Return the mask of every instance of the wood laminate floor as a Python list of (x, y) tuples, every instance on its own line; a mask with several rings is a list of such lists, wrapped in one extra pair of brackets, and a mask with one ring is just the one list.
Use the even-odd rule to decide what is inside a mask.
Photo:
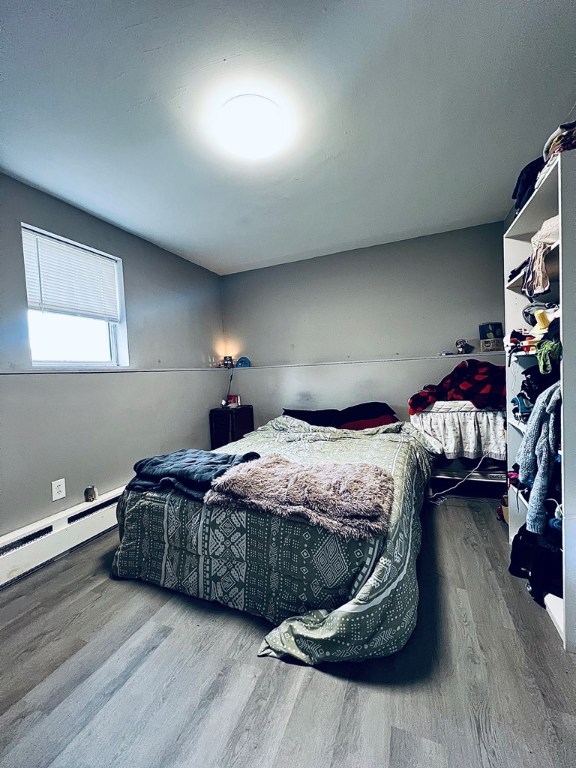
[(576, 663), (565, 653), (548, 617), (529, 597), (522, 582), (507, 574), (508, 551), (505, 527), (494, 518), (494, 502), (453, 498), (423, 512), (423, 547), (419, 562), (421, 597), (417, 629), (405, 649), (389, 659), (311, 668), (255, 656), (268, 624), (233, 610), (187, 598), (143, 583), (109, 580), (108, 573), (117, 534), (108, 534), (0, 592), (0, 767), (5, 768), (138, 768), (473, 768), (562, 768), (576, 765)]

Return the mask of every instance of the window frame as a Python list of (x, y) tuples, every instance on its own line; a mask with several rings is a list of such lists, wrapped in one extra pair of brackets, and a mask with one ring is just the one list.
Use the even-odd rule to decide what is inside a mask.
[[(21, 222), (21, 236), (25, 230), (92, 253), (111, 260), (115, 263), (118, 296), (119, 314), (118, 322), (101, 318), (108, 326), (109, 339), (112, 361), (66, 361), (62, 360), (40, 361), (33, 359), (30, 343), (30, 335), (29, 322), (27, 316), (27, 335), (31, 366), (35, 369), (41, 370), (70, 371), (111, 371), (129, 367), (129, 356), (122, 258), (24, 222)], [(89, 317), (80, 313), (68, 312), (55, 312), (58, 314), (70, 317)], [(44, 312), (50, 315), (51, 310), (39, 310), (28, 305), (28, 296), (26, 290), (26, 310)]]

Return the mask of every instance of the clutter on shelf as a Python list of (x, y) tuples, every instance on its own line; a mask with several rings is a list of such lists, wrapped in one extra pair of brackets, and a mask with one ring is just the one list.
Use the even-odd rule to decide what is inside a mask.
[(536, 182), (540, 173), (545, 165), (545, 161), (541, 156), (526, 165), (521, 171), (516, 182), (512, 197), (515, 201), (515, 211), (517, 215), (533, 193), (535, 188)]
[(545, 304), (533, 303), (526, 306), (523, 311), (523, 317), (528, 327), (511, 331), (503, 340), (509, 357), (508, 362), (509, 366), (513, 355), (524, 354), (532, 354), (536, 357), (541, 373), (545, 374), (552, 373), (555, 366), (561, 361), (562, 351), (560, 336), (560, 307), (555, 304)]
[(515, 201), (516, 216), (522, 209), (536, 189), (540, 186), (550, 170), (551, 166), (556, 162), (556, 158), (559, 153), (576, 149), (576, 120), (562, 124), (553, 132), (544, 145), (542, 156), (535, 159), (526, 165), (519, 174), (512, 196)]
[(458, 354), (469, 354), (474, 350), (474, 346), (469, 343), (466, 339), (461, 338), (455, 341), (455, 346)]
[[(504, 235), (505, 291), (506, 325), (504, 343), (507, 354), (508, 418), (507, 440), (508, 458), (508, 493), (498, 510), (503, 519), (507, 506), (511, 547), (510, 574), (527, 580), (526, 586), (533, 598), (548, 611), (568, 651), (576, 650), (576, 586), (574, 561), (575, 541), (571, 526), (563, 524), (564, 512), (568, 519), (574, 510), (574, 461), (563, 461), (563, 451), (574, 456), (574, 399), (565, 393), (573, 391), (572, 340), (574, 309), (575, 259), (574, 213), (576, 207), (576, 121), (560, 125), (546, 141), (542, 155), (523, 168), (518, 177), (513, 194), (516, 215)], [(570, 361), (562, 365), (564, 355)]]
[(521, 423), (527, 423), (534, 404), (526, 395), (525, 393), (521, 391), (515, 396), (511, 400), (513, 416)]
[(551, 135), (546, 142), (543, 152), (543, 160), (547, 163), (554, 159), (554, 156), (562, 152), (568, 151), (576, 149), (576, 121), (572, 121), (561, 124)]
[(238, 368), (251, 367), (251, 362), (249, 358), (245, 356), (241, 356), (236, 360), (231, 356), (224, 356), (222, 360), (217, 363), (216, 367), (231, 369), (235, 367)]
[(494, 322), (490, 323), (483, 323), (479, 325), (480, 352), (495, 351), (503, 351), (504, 347), (503, 340), (503, 327), (501, 322)]
[(540, 228), (531, 239), (532, 252), (524, 271), (522, 291), (529, 299), (548, 293), (550, 289), (550, 281), (546, 266), (546, 258), (548, 254), (559, 239), (559, 216), (557, 215), (544, 221)]
[(503, 327), (501, 322), (493, 322), (489, 323), (481, 323), (479, 326), (479, 337), (481, 340), (494, 339), (499, 339), (503, 338)]

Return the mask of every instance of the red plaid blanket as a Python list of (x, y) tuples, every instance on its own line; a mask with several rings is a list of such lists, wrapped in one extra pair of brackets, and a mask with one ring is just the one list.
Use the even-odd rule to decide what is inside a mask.
[(437, 401), (465, 400), (470, 401), (479, 409), (505, 410), (506, 404), (505, 367), (473, 359), (467, 359), (458, 364), (451, 373), (444, 377), (438, 385), (427, 385), (409, 399), (408, 403), (410, 415), (423, 411)]

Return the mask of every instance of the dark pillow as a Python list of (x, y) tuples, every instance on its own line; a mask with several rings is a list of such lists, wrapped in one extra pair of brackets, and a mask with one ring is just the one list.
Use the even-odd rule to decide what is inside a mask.
[(398, 418), (396, 416), (385, 415), (374, 419), (365, 419), (342, 424), (340, 428), (342, 429), (357, 430), (361, 430), (375, 427), (384, 426), (398, 422)]
[(387, 404), (383, 402), (369, 402), (351, 406), (340, 411), (341, 420), (341, 424), (355, 421), (378, 418), (382, 416), (396, 416), (394, 410)]
[(341, 420), (340, 411), (334, 409), (318, 410), (303, 410), (283, 409), (283, 414), (303, 421), (311, 425), (326, 427), (339, 427)]
[(331, 409), (317, 410), (303, 410), (283, 409), (283, 414), (298, 419), (302, 420), (309, 424), (317, 426), (343, 428), (344, 424), (366, 420), (377, 419), (384, 416), (389, 416), (396, 417), (395, 412), (386, 403), (376, 402), (368, 402), (349, 407), (342, 410)]

